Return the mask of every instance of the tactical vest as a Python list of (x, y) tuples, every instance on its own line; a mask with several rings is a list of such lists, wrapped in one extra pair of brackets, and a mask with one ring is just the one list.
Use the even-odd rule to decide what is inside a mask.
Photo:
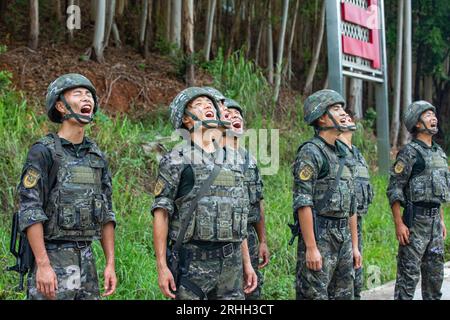
[[(219, 174), (212, 184), (208, 192), (199, 200), (187, 229), (183, 243), (193, 240), (216, 242), (240, 242), (246, 237), (247, 231), (248, 203), (248, 194), (244, 188), (244, 176), (242, 171), (242, 167), (237, 164), (231, 164), (223, 163)], [(213, 170), (214, 166), (212, 156), (205, 155), (201, 163), (185, 161), (192, 167), (194, 178), (194, 185), (192, 190), (186, 195), (175, 200), (175, 204), (176, 210), (170, 222), (169, 231), (169, 235), (172, 240), (176, 240), (181, 223), (198, 191), (203, 184), (208, 178)], [(188, 151), (196, 153), (197, 159), (201, 159), (201, 152), (195, 148), (192, 148)]]
[(354, 155), (353, 159), (354, 163), (355, 185), (355, 192), (357, 204), (357, 211), (358, 215), (366, 214), (368, 210), (368, 206), (372, 203), (373, 197), (373, 189), (370, 180), (369, 169), (366, 162), (364, 158), (358, 149), (353, 145)]
[(412, 202), (426, 202), (438, 204), (448, 202), (450, 201), (449, 187), (450, 177), (448, 170), (447, 156), (440, 147), (435, 151), (431, 148), (425, 148), (413, 141), (410, 144), (424, 160), (425, 168), (422, 172), (410, 178), (407, 188), (407, 194)]
[(244, 182), (248, 190), (249, 200), (249, 208), (248, 223), (251, 224), (259, 222), (261, 217), (260, 204), (262, 189), (262, 187), (258, 180), (258, 169), (255, 162), (251, 160), (251, 156), (247, 150), (240, 149), (240, 153), (244, 159)]
[[(315, 213), (319, 215), (340, 218), (348, 217), (350, 213), (354, 191), (352, 170), (347, 163), (343, 166), (343, 171), (338, 185), (336, 190), (331, 197), (319, 212)], [(321, 178), (320, 174), (315, 183), (313, 194), (313, 198), (314, 208), (322, 200), (326, 192), (333, 184), (337, 175), (339, 166), (339, 159), (335, 151), (334, 151), (323, 141), (317, 137), (314, 137), (313, 139), (305, 143), (312, 143), (319, 149), (328, 162), (329, 166), (329, 173), (325, 176)]]
[[(105, 166), (105, 162), (100, 151), (96, 145), (92, 144), (87, 153), (83, 158), (76, 158), (63, 148), (62, 157), (57, 176), (55, 185), (50, 192), (48, 204), (46, 208), (46, 214), (48, 219), (44, 224), (44, 239), (49, 240), (90, 241), (101, 238), (102, 223), (106, 213), (107, 207), (106, 205), (107, 201), (106, 196), (102, 191), (102, 171)], [(48, 147), (53, 155), (55, 152), (55, 143), (52, 137), (47, 136), (39, 141)]]

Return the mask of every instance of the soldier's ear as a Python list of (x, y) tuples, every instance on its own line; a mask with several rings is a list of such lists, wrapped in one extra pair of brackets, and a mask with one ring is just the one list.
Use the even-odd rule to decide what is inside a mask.
[(320, 126), (324, 126), (326, 123), (326, 117), (328, 117), (328, 116), (326, 113), (324, 114), (317, 119), (317, 125)]
[(183, 115), (182, 120), (182, 122), (183, 126), (187, 129), (191, 129), (189, 128), (193, 127), (193, 122), (192, 118), (186, 115)]
[(55, 105), (55, 109), (61, 113), (63, 115), (65, 114), (66, 110), (66, 109), (62, 101), (58, 100), (60, 101), (57, 101)]

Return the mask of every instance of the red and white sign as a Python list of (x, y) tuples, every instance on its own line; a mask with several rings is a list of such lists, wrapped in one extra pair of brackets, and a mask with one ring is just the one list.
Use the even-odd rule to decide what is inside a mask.
[(380, 11), (378, 5), (378, 0), (368, 0), (368, 10), (347, 2), (343, 2), (341, 7), (342, 21), (354, 24), (360, 26), (369, 30), (369, 40), (368, 42), (342, 34), (342, 49), (344, 54), (356, 56), (371, 61), (371, 65), (373, 69), (381, 69), (381, 51), (379, 33), (379, 25)]

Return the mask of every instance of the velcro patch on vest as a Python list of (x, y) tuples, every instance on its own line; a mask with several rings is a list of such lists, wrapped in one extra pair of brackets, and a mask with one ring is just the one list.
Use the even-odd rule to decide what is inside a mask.
[(224, 186), (231, 187), (235, 186), (236, 182), (236, 179), (234, 173), (229, 171), (221, 171), (215, 179), (213, 184), (216, 186)]
[(37, 183), (40, 177), (40, 173), (36, 170), (32, 168), (29, 168), (26, 173), (23, 179), (23, 184), (25, 188), (29, 189), (34, 187)]
[(300, 180), (305, 181), (306, 181), (310, 180), (313, 175), (314, 171), (312, 167), (311, 166), (307, 164), (302, 167), (299, 173), (299, 176)]
[(396, 174), (400, 174), (404, 171), (405, 165), (400, 159), (399, 161), (397, 161), (394, 167), (394, 171)]
[(70, 171), (71, 176), (70, 181), (75, 184), (96, 184), (100, 182), (99, 176), (98, 178), (96, 174), (96, 173), (92, 168), (81, 166), (75, 166), (70, 169), (71, 173)]

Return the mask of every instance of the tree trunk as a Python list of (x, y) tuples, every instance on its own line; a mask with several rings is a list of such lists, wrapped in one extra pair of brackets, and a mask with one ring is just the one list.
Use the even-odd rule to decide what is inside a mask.
[(166, 23), (165, 27), (166, 27), (165, 31), (165, 35), (166, 41), (170, 43), (171, 41), (171, 33), (172, 35), (171, 28), (172, 27), (171, 20), (171, 6), (172, 0), (165, 0), (166, 7), (165, 8), (165, 17)]
[[(73, 43), (74, 39), (74, 29), (69, 27), (66, 36), (66, 42), (69, 44)], [(72, 6), (75, 5), (75, 0), (69, 0), (68, 2), (68, 6), (66, 9), (66, 21), (68, 20), (70, 16), (73, 12), (67, 10)]]
[(115, 44), (115, 45), (117, 48), (121, 48), (122, 44), (120, 38), (120, 36), (118, 28), (116, 23), (114, 20), (112, 27), (112, 31)]
[(273, 101), (275, 105), (278, 101), (281, 84), (281, 77), (283, 58), (286, 29), (288, 17), (289, 4), (289, 0), (283, 0), (283, 9), (282, 24), (281, 31), (279, 39), (278, 48), (277, 61), (277, 65), (275, 79), (275, 89)]
[(118, 0), (117, 3), (116, 11), (117, 15), (118, 16), (122, 16), (124, 12), (124, 10), (126, 6), (126, 0)]
[(185, 53), (187, 61), (186, 70), (186, 83), (188, 87), (195, 86), (194, 61), (194, 4), (193, 0), (184, 0), (183, 20), (184, 30), (184, 43)]
[(29, 42), (28, 46), (35, 51), (38, 47), (39, 37), (39, 1), (37, 0), (29, 0), (29, 6), (30, 12), (29, 10), (30, 20), (30, 27)]
[(61, 0), (55, 0), (54, 2), (54, 6), (55, 16), (59, 23), (63, 23), (63, 17), (61, 7)]
[(100, 63), (104, 63), (104, 58), (103, 54), (104, 44), (103, 46), (105, 31), (105, 26), (106, 0), (97, 0), (97, 6), (96, 11), (97, 15), (96, 17), (94, 35), (91, 53), (90, 58)]
[[(180, 0), (170, 0), (172, 1), (172, 5), (171, 12), (172, 10), (171, 19), (172, 24), (171, 31), (171, 43), (175, 45), (177, 49), (178, 48), (181, 48), (181, 28), (182, 6), (182, 1)], [(172, 52), (173, 55), (176, 52)]]
[(90, 13), (89, 18), (90, 16), (90, 22), (95, 22), (96, 20), (98, 4), (98, 0), (91, 0), (90, 5)]
[(149, 0), (149, 3), (147, 9), (148, 10), (147, 15), (147, 24), (145, 33), (144, 50), (144, 58), (147, 60), (150, 54), (150, 44), (152, 40), (153, 36), (153, 30), (152, 25), (153, 23), (152, 18), (154, 1), (153, 0)]
[(5, 15), (7, 8), (7, 0), (0, 0), (0, 22), (4, 22)]
[(360, 79), (355, 78), (351, 78), (350, 81), (350, 86), (348, 102), (348, 107), (354, 114), (354, 115), (357, 119), (361, 119), (363, 115), (362, 109), (363, 87), (363, 81)]
[(268, 67), (267, 65), (268, 71), (268, 81), (270, 85), (273, 85), (274, 81), (274, 72), (273, 67), (274, 69), (273, 46), (272, 21), (271, 2), (271, 1), (272, 0), (268, 0), (268, 11), (267, 32), (267, 55)]
[(432, 103), (433, 103), (433, 76), (431, 75), (426, 75), (424, 81), (424, 100), (429, 102)]
[(106, 27), (105, 36), (104, 47), (106, 48), (109, 44), (109, 42), (110, 36), (114, 21), (116, 2), (116, 0), (109, 0), (111, 1), (107, 1), (107, 14)]
[(206, 26), (206, 39), (204, 47), (205, 61), (209, 61), (210, 59), (211, 46), (212, 40), (214, 21), (215, 12), (216, 8), (216, 4), (217, 0), (212, 0), (208, 2), (207, 25)]
[(238, 1), (238, 3), (235, 8), (235, 14), (231, 31), (230, 38), (229, 46), (228, 47), (227, 56), (230, 56), (234, 49), (235, 39), (240, 29), (241, 19), (241, 12), (243, 1), (241, 0), (236, 0)]
[(143, 0), (142, 3), (140, 19), (139, 38), (139, 45), (141, 53), (144, 53), (144, 47), (145, 37), (147, 22), (148, 9), (149, 5), (148, 0)]
[(326, 6), (324, 1), (321, 10), (321, 15), (319, 25), (319, 29), (318, 38), (314, 52), (312, 61), (309, 69), (308, 74), (303, 92), (304, 96), (308, 96), (312, 93), (313, 82), (321, 51), (323, 39), (325, 27), (325, 8)]
[(256, 65), (259, 65), (259, 60), (261, 43), (263, 32), (265, 24), (264, 25), (263, 20), (260, 24), (259, 33), (258, 31), (258, 36), (255, 48), (255, 61)]
[[(403, 111), (405, 112), (407, 108), (412, 102), (412, 79), (411, 75), (412, 63), (412, 38), (411, 33), (412, 29), (411, 20), (411, 1), (405, 1), (404, 14), (404, 53), (403, 82)], [(405, 145), (409, 140), (410, 136), (405, 126), (402, 124), (401, 137), (401, 145)]]
[(394, 96), (392, 117), (391, 128), (391, 143), (393, 148), (397, 148), (398, 142), (398, 136), (400, 128), (400, 111), (401, 89), (401, 84), (403, 45), (403, 30), (404, 4), (404, 0), (398, 0), (397, 42), (395, 79), (394, 90)]
[(247, 60), (250, 58), (251, 46), (252, 24), (253, 20), (252, 17), (254, 9), (254, 5), (255, 5), (253, 1), (251, 1), (248, 5), (247, 12), (248, 10), (247, 19), (247, 23), (246, 42), (246, 51), (245, 55)]
[(292, 50), (294, 41), (296, 24), (297, 20), (298, 13), (300, 0), (297, 0), (296, 2), (293, 19), (291, 29), (290, 38), (288, 48), (288, 56), (287, 63), (284, 69), (284, 74), (287, 74), (287, 77), (289, 82), (291, 81), (292, 69)]

